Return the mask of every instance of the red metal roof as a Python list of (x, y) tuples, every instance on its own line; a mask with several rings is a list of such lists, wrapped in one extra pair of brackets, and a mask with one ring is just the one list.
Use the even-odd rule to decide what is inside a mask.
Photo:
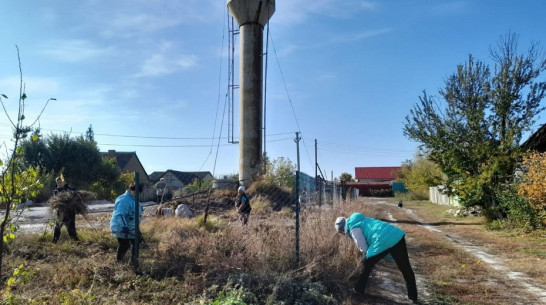
[(400, 171), (402, 167), (355, 167), (355, 179), (379, 179), (394, 180), (398, 178), (396, 173)]

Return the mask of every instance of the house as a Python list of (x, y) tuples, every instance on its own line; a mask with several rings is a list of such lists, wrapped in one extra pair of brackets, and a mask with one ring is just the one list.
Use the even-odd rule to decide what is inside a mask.
[(536, 151), (542, 153), (542, 152), (546, 152), (546, 124), (544, 124), (524, 142), (520, 147), (524, 150), (531, 150)]
[(115, 150), (108, 150), (108, 152), (101, 152), (102, 158), (115, 158), (118, 166), (121, 170), (122, 173), (127, 173), (138, 172), (140, 182), (146, 185), (149, 183), (149, 177), (139, 159), (136, 152), (118, 152)]
[(355, 167), (355, 180), (358, 182), (376, 182), (390, 183), (397, 180), (397, 174), (401, 171), (402, 167)]
[(185, 172), (173, 170), (170, 169), (164, 172), (153, 172), (150, 176), (150, 183), (154, 184), (158, 182), (160, 178), (164, 178), (166, 184), (169, 189), (174, 190), (179, 190), (183, 189), (186, 185), (190, 184), (196, 179), (200, 181), (212, 180), (213, 178), (212, 174), (208, 171), (202, 172)]
[(355, 178), (356, 182), (344, 182), (345, 188), (351, 188), (358, 189), (360, 196), (379, 196), (394, 195), (394, 192), (406, 192), (403, 183), (397, 181), (397, 173), (401, 171), (401, 167), (355, 167)]

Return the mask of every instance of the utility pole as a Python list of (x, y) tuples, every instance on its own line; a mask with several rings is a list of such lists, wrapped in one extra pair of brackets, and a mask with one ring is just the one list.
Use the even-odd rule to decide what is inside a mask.
[(295, 186), (296, 202), (296, 212), (295, 210), (296, 218), (296, 267), (299, 267), (300, 251), (299, 238), (300, 224), (299, 220), (300, 204), (299, 188), (300, 172), (300, 159), (299, 146), (299, 142), (301, 139), (299, 136), (299, 132), (296, 132), (296, 137), (295, 141), (297, 145), (297, 166)]
[(318, 188), (317, 167), (318, 167), (317, 154), (317, 139), (315, 139), (315, 192), (319, 191)]

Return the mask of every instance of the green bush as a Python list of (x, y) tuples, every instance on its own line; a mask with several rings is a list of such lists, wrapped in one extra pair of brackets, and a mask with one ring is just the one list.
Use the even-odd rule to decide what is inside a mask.
[(517, 227), (529, 230), (535, 229), (540, 226), (540, 221), (538, 212), (534, 210), (528, 201), (524, 197), (517, 195), (517, 187), (511, 186), (504, 189), (499, 189), (495, 191), (498, 202), (498, 206), (495, 208), (490, 208), (492, 212), (500, 212), (506, 215), (508, 221), (512, 223)]
[(202, 181), (196, 178), (192, 182), (192, 183), (185, 186), (182, 192), (185, 195), (196, 193), (200, 191), (210, 189), (212, 186), (212, 179), (209, 179)]
[(102, 199), (110, 201), (113, 201), (126, 190), (128, 185), (134, 180), (134, 174), (130, 173), (122, 173), (118, 179), (113, 182), (113, 183), (105, 179), (99, 179), (99, 181), (95, 182), (90, 185), (90, 191), (91, 191), (97, 194), (97, 199)]
[(380, 189), (374, 190), (376, 189), (371, 189), (370, 191), (370, 195), (373, 197), (393, 197), (393, 193), (391, 189)]

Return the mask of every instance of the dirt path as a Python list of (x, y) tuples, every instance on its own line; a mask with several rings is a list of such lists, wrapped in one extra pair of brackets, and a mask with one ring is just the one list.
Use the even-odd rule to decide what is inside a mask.
[[(372, 210), (373, 216), (396, 224), (407, 232), (407, 239), (411, 262), (417, 278), (420, 300), (425, 304), (546, 304), (546, 289), (529, 276), (507, 267), (505, 259), (488, 252), (483, 241), (469, 241), (462, 235), (457, 234), (457, 223), (431, 223), (410, 206), (401, 208), (384, 200), (376, 199), (366, 199), (365, 209)], [(372, 275), (372, 279), (367, 289), (371, 296), (362, 300), (355, 299), (353, 304), (408, 304), (403, 277), (394, 264), (380, 262)]]

